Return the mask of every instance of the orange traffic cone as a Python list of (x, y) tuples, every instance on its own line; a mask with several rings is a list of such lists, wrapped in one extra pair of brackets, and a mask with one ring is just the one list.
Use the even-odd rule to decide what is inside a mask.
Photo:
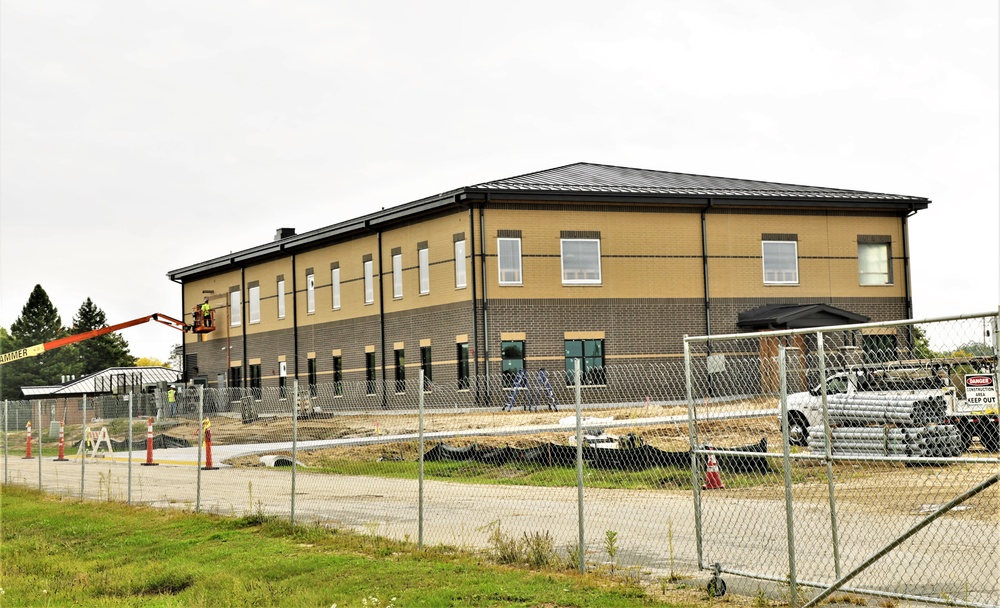
[(721, 478), (720, 471), (716, 458), (713, 454), (709, 454), (706, 467), (706, 474), (705, 483), (702, 488), (703, 490), (724, 489), (724, 485)]

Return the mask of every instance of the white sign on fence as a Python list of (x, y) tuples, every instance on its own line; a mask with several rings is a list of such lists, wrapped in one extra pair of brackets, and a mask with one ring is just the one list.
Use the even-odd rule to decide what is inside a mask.
[(986, 374), (966, 374), (965, 378), (966, 398), (968, 405), (974, 409), (996, 409), (998, 405), (996, 386), (996, 382), (994, 376)]

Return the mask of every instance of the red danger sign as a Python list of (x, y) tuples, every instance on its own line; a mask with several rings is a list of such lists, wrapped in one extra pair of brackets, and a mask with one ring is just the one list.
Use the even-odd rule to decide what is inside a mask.
[(993, 385), (994, 381), (992, 376), (988, 375), (966, 375), (966, 386), (971, 387), (989, 387)]

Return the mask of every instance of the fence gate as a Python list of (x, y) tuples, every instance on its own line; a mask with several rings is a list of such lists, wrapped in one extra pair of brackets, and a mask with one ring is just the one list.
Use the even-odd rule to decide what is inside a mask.
[[(966, 387), (967, 377), (980, 378), (976, 383), (997, 385), (997, 313), (955, 317), (691, 338), (685, 339), (685, 368), (691, 424), (693, 494), (699, 568), (715, 571), (710, 588), (723, 593), (726, 575), (755, 579), (760, 585), (778, 589), (795, 606), (812, 606), (832, 595), (852, 594), (958, 606), (999, 606), (1000, 499), (996, 393)], [(725, 459), (747, 459), (746, 450), (715, 450), (714, 446), (759, 445), (767, 452), (760, 467), (739, 467), (743, 473), (718, 476), (713, 465)]]

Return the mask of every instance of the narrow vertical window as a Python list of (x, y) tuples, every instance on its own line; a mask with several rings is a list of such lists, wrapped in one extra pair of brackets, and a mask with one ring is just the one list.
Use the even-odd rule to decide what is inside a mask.
[(333, 310), (339, 310), (341, 307), (341, 293), (340, 270), (339, 263), (334, 263), (335, 264), (331, 269), (331, 301)]
[(279, 376), (278, 380), (279, 396), (280, 399), (287, 399), (287, 362), (282, 359), (279, 363)]
[(364, 300), (365, 304), (372, 304), (374, 301), (374, 287), (373, 266), (373, 262), (368, 255), (368, 259), (364, 260)]
[(376, 394), (376, 360), (374, 352), (365, 352), (365, 359), (366, 389), (366, 394), (371, 395)]
[(792, 240), (786, 241), (771, 241), (763, 240), (762, 245), (764, 284), (798, 284), (797, 252), (797, 241)]
[(334, 393), (338, 397), (343, 395), (343, 362), (341, 356), (333, 356), (332, 362), (333, 366), (333, 371)]
[(457, 364), (458, 390), (469, 390), (469, 346), (467, 342), (457, 344)]
[(315, 397), (317, 394), (317, 367), (315, 358), (311, 358), (307, 360), (308, 366), (308, 375), (309, 395)]
[(282, 274), (277, 278), (277, 311), (278, 319), (284, 319), (286, 314), (285, 301), (286, 300), (285, 293), (285, 281)]
[(466, 242), (464, 238), (459, 239), (457, 234), (454, 243), (455, 281), (455, 285), (456, 289), (467, 288), (466, 269)]
[(394, 350), (395, 360), (395, 391), (398, 393), (402, 393), (406, 390), (405, 367), (405, 351), (401, 349)]
[(239, 327), (242, 323), (242, 301), (240, 287), (233, 287), (230, 292), (230, 325), (233, 327)]
[(261, 319), (260, 314), (260, 288), (257, 282), (250, 283), (248, 296), (249, 312), (249, 324), (255, 324), (260, 323)]
[(422, 243), (423, 247), (418, 249), (419, 290), (420, 295), (424, 295), (429, 294), (430, 290), (429, 265), (429, 252), (426, 243)]
[(229, 388), (242, 388), (242, 368), (238, 366), (234, 366), (229, 368)]
[(519, 374), (523, 374), (525, 367), (525, 356), (524, 341), (501, 341), (501, 368), (503, 380), (503, 387), (508, 388), (513, 387)]
[(249, 386), (252, 396), (257, 400), (261, 399), (262, 378), (261, 365), (259, 364), (251, 364), (249, 367)]
[(521, 257), (521, 238), (498, 238), (498, 273), (500, 285), (522, 285)]
[(315, 277), (312, 267), (306, 270), (306, 293), (307, 314), (315, 314)]
[(430, 392), (432, 388), (432, 365), (431, 346), (420, 346), (420, 357), (421, 369), (423, 372), (423, 390), (426, 392)]
[(393, 298), (398, 299), (403, 298), (403, 278), (402, 257), (401, 253), (393, 253), (392, 258)]

